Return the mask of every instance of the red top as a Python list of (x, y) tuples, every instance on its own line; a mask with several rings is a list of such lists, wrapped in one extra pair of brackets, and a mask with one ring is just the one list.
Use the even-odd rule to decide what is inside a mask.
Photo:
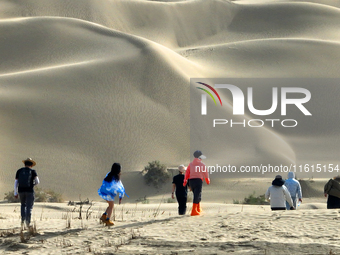
[(210, 182), (208, 169), (205, 165), (199, 158), (195, 158), (188, 166), (186, 170), (184, 181), (185, 185), (184, 186), (186, 185), (188, 179), (194, 179), (196, 178), (205, 179), (206, 183), (209, 184)]

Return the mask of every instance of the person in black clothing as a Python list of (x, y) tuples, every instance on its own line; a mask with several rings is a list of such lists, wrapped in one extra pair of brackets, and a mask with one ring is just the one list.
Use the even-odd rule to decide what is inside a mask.
[(340, 176), (335, 176), (335, 177), (329, 180), (324, 187), (324, 192), (326, 198), (328, 195), (327, 204), (327, 209), (335, 209), (340, 208)]
[(14, 189), (14, 195), (16, 198), (20, 197), (21, 207), (21, 219), (22, 227), (25, 227), (25, 223), (28, 227), (30, 226), (32, 209), (33, 209), (34, 199), (34, 191), (33, 186), (39, 184), (39, 179), (35, 170), (31, 169), (37, 163), (30, 158), (26, 158), (28, 159), (22, 161), (26, 167), (20, 168), (22, 169), (17, 170), (15, 178)]
[(184, 165), (180, 165), (178, 168), (179, 170), (179, 174), (173, 177), (172, 188), (172, 199), (174, 199), (174, 193), (176, 189), (176, 198), (179, 205), (178, 209), (179, 215), (185, 215), (186, 211), (187, 193), (187, 186), (183, 187), (184, 178), (184, 174), (185, 170), (186, 170)]

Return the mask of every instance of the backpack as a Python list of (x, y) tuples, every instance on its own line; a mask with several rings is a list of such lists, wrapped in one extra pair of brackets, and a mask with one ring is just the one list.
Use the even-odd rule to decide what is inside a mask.
[(32, 172), (33, 171), (29, 168), (22, 168), (20, 172), (19, 173), (18, 179), (19, 187), (22, 188), (27, 188), (31, 186)]

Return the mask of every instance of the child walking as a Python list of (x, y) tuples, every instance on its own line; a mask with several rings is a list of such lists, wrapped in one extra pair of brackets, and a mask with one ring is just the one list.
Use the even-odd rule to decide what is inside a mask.
[(110, 220), (110, 218), (112, 214), (114, 203), (114, 199), (118, 193), (119, 195), (119, 204), (121, 204), (121, 201), (124, 196), (125, 192), (124, 186), (123, 185), (120, 179), (121, 173), (121, 165), (118, 163), (114, 163), (111, 168), (111, 170), (106, 176), (103, 181), (102, 186), (98, 189), (98, 193), (100, 197), (107, 201), (108, 205), (107, 209), (106, 210), (101, 217), (100, 220), (108, 226), (111, 226), (115, 224)]

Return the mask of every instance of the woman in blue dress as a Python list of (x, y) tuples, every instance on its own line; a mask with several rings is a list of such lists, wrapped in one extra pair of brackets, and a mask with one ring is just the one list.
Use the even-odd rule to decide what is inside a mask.
[(118, 163), (114, 163), (112, 166), (111, 170), (106, 176), (103, 181), (102, 186), (99, 188), (98, 193), (100, 197), (107, 201), (108, 205), (107, 209), (106, 210), (101, 217), (100, 220), (108, 226), (111, 226), (115, 224), (110, 220), (110, 218), (112, 214), (114, 203), (114, 199), (118, 193), (119, 195), (119, 204), (121, 204), (121, 201), (125, 193), (125, 190), (123, 185), (120, 179), (121, 171), (121, 165)]

